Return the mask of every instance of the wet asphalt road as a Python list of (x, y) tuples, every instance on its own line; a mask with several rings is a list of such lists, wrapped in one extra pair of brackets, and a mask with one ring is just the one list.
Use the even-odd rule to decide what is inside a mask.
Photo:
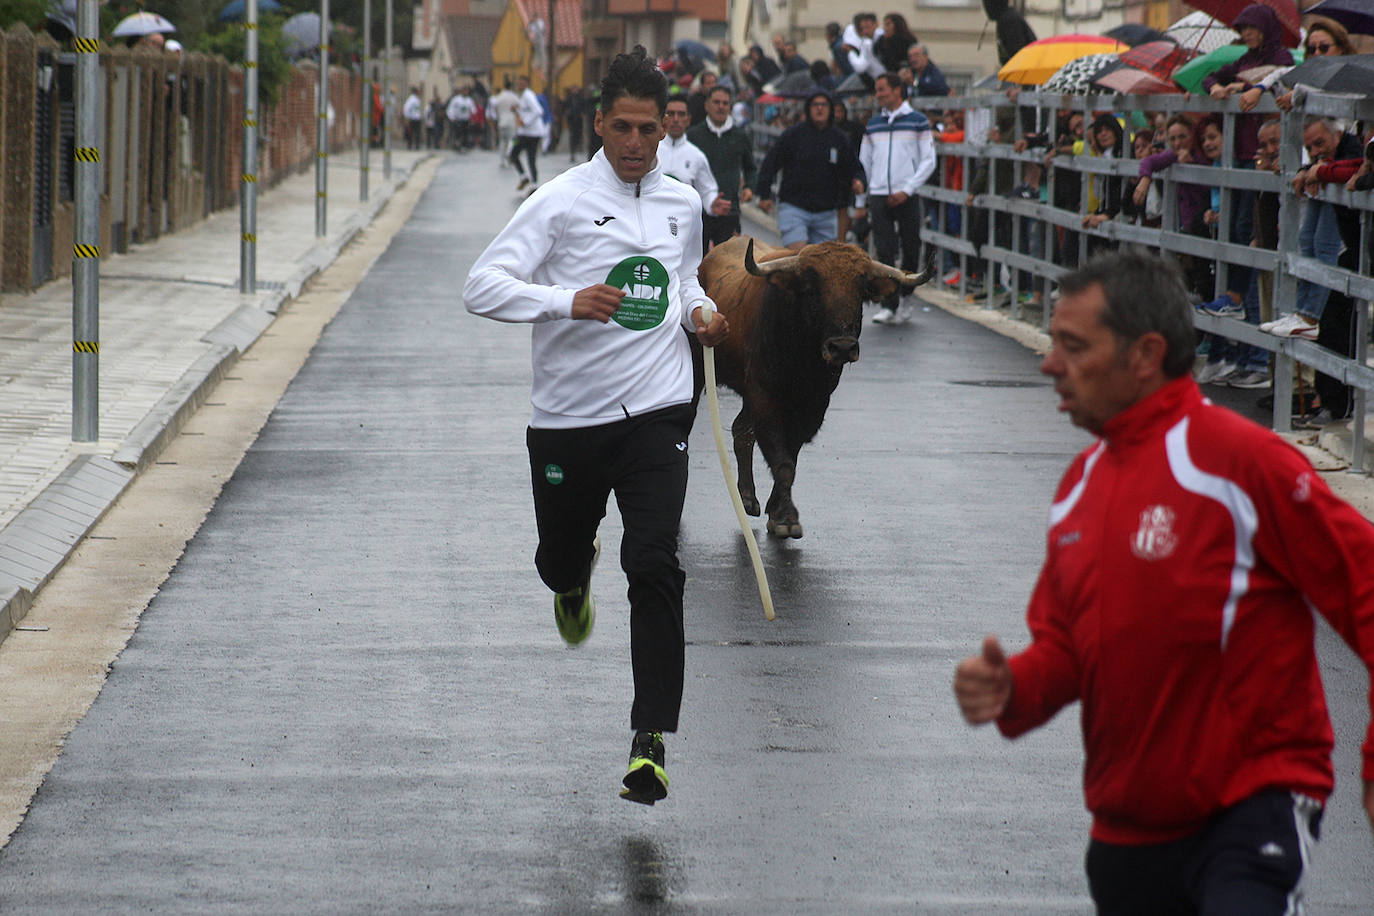
[[(863, 912), (1072, 913), (1089, 911), (1081, 864), (1088, 822), (1079, 791), (1080, 745), (1074, 712), (1014, 744), (962, 725), (948, 688), (954, 663), (991, 631), (1022, 645), (1024, 605), (1038, 567), (1047, 506), (1059, 474), (1088, 439), (1059, 417), (1034, 357), (1018, 345), (932, 308), (900, 330), (868, 326), (817, 441), (802, 452), (796, 494), (807, 537), (763, 544), (779, 618), (766, 623), (717, 465), (704, 405), (692, 439), (692, 476), (680, 550), (687, 581), (688, 676), (681, 732), (667, 739), (671, 797), (650, 810), (615, 797), (628, 743), (629, 667), (624, 579), (613, 562), (597, 569), (599, 624), (588, 645), (564, 648), (551, 621), (550, 598), (533, 571), (534, 530), (522, 431), (528, 418), (528, 329), (469, 317), (457, 298), (469, 265), (514, 206), (511, 173), (476, 155), (446, 163), (408, 224), (331, 326), (160, 593), (0, 859), (0, 908), (7, 912)], [(1374, 895), (1370, 840), (1351, 787), (1366, 713), (1364, 675), (1341, 648), (1326, 673), (1338, 729), (1340, 786), (1310, 892), (1314, 913), (1366, 910)], [(620, 524), (613, 503), (602, 531), (608, 559), (617, 556)], [(727, 424), (738, 402), (722, 396)]]

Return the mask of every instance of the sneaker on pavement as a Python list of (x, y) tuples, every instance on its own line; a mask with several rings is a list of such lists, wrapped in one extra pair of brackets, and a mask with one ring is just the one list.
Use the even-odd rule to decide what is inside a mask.
[(943, 282), (946, 286), (957, 287), (960, 281), (961, 273), (959, 270), (954, 270), (944, 276)]
[(1337, 422), (1328, 408), (1321, 408), (1313, 412), (1293, 420), (1294, 429), (1318, 430)]
[(665, 754), (662, 732), (654, 731), (637, 731), (632, 741), (627, 772), (624, 777), (620, 797), (627, 800), (651, 806), (668, 795), (669, 780), (664, 768)]
[(913, 315), (913, 307), (909, 304), (905, 303), (901, 303), (896, 310), (893, 317), (888, 323), (893, 325), (909, 323)]
[(884, 306), (873, 315), (872, 322), (885, 325), (893, 323), (897, 313), (891, 308)]
[(1224, 294), (1210, 302), (1205, 303), (1200, 306), (1201, 310), (1207, 314), (1218, 317), (1239, 318), (1244, 318), (1245, 312), (1243, 306), (1236, 302), (1228, 295)]
[(1228, 377), (1235, 372), (1237, 367), (1235, 363), (1223, 360), (1209, 362), (1197, 373), (1196, 380), (1198, 384), (1213, 384), (1224, 381)]
[(517, 187), (517, 190), (525, 190), (530, 184), (530, 179), (527, 177), (522, 175), (521, 179)]
[(1258, 389), (1270, 387), (1271, 381), (1268, 372), (1257, 370), (1235, 372), (1225, 380), (1228, 387), (1240, 389)]
[(595, 617), (595, 604), (590, 588), (590, 578), (599, 558), (601, 547), (601, 542), (598, 534), (593, 541), (594, 551), (584, 583), (579, 587), (566, 592), (556, 593), (554, 599), (555, 621), (560, 634), (566, 643), (571, 646), (578, 645), (587, 639), (593, 628)]
[(1294, 313), (1284, 317), (1267, 328), (1267, 332), (1275, 336), (1317, 340), (1319, 329), (1317, 324), (1298, 314)]

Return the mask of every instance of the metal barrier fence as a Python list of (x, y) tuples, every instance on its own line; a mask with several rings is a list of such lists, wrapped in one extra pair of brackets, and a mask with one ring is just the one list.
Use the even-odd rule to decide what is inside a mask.
[[(1041, 308), (1036, 316), (1020, 300), (1020, 273), (1032, 275), (1032, 286), (1044, 291), (1071, 267), (1055, 261), (1055, 231), (1077, 234), (1079, 264), (1087, 256), (1089, 244), (1128, 245), (1213, 260), (1218, 291), (1223, 290), (1229, 265), (1246, 266), (1272, 275), (1274, 314), (1293, 312), (1300, 278), (1344, 294), (1353, 301), (1355, 355), (1349, 358), (1309, 340), (1276, 337), (1240, 320), (1196, 314), (1197, 329), (1271, 352), (1274, 362), (1274, 428), (1291, 428), (1294, 363), (1309, 367), (1354, 388), (1352, 470), (1364, 470), (1364, 434), (1367, 394), (1374, 389), (1374, 371), (1367, 366), (1370, 300), (1374, 298), (1370, 261), (1374, 235), (1374, 191), (1350, 192), (1340, 185), (1326, 184), (1316, 198), (1358, 211), (1361, 225), (1358, 270), (1345, 270), (1302, 255), (1299, 243), (1300, 200), (1290, 186), (1302, 160), (1304, 117), (1314, 115), (1374, 123), (1374, 98), (1299, 92), (1291, 112), (1280, 112), (1266, 95), (1251, 114), (1281, 114), (1280, 173), (1238, 167), (1232, 160), (1237, 117), (1243, 114), (1236, 99), (1218, 101), (1205, 96), (1064, 95), (1023, 91), (1013, 102), (1002, 93), (939, 99), (939, 111), (964, 110), (968, 121), (995, 122), (993, 111), (1014, 108), (1018, 126), (1046, 125), (1052, 139), (1059, 110), (1078, 111), (1089, 124), (1094, 112), (1185, 112), (1195, 117), (1215, 113), (1223, 118), (1224, 163), (1213, 166), (1175, 164), (1155, 176), (1164, 208), (1159, 228), (1119, 216), (1093, 229), (1082, 226), (1083, 211), (1054, 207), (1055, 183), (1069, 176), (1080, 182), (1080, 200), (1087, 201), (1089, 180), (1096, 175), (1119, 176), (1134, 183), (1140, 162), (1136, 159), (1059, 154), (1046, 171), (1049, 203), (1004, 195), (1021, 184), (1027, 163), (1044, 164), (1046, 149), (1015, 151), (1012, 142), (936, 143), (940, 160), (935, 177), (919, 191), (928, 209), (922, 240), (958, 258), (963, 292), (971, 261), (988, 263), (987, 290), (1004, 267), (1010, 273), (1009, 310), (1013, 319), (1034, 320), (1048, 330), (1050, 308)], [(1239, 191), (1272, 192), (1280, 197), (1278, 249), (1274, 251), (1230, 240), (1232, 214)], [(1178, 231), (1176, 182), (1222, 189), (1217, 239), (1203, 238)], [(988, 189), (970, 199), (966, 187), (947, 187), (948, 170), (957, 157), (966, 184), (980, 160), (987, 160)], [(989, 228), (1001, 218), (1010, 224), (1010, 240), (999, 240), (991, 229), (981, 245), (970, 237), (971, 215), (978, 209), (987, 211)], [(1010, 164), (1012, 187), (997, 187), (997, 160)], [(761, 146), (771, 144), (774, 129), (755, 132)], [(1028, 236), (1039, 234), (1035, 251)], [(987, 308), (997, 307), (989, 294)], [(957, 230), (949, 217), (958, 215)]]

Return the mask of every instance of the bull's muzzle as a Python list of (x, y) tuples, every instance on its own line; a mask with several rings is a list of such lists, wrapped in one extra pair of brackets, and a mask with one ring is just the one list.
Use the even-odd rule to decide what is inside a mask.
[(841, 364), (858, 361), (860, 351), (859, 340), (854, 336), (829, 337), (824, 341), (822, 356), (826, 362), (834, 364)]

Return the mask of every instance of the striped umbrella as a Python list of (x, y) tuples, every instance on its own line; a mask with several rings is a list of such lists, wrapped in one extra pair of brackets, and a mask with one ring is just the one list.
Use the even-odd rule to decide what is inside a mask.
[(1125, 45), (1104, 36), (1070, 34), (1043, 39), (1028, 44), (1010, 58), (998, 72), (998, 80), (1024, 85), (1041, 85), (1069, 62), (1088, 55), (1108, 52), (1117, 53), (1127, 49)]
[(1165, 94), (1178, 94), (1182, 91), (1173, 83), (1151, 72), (1126, 65), (1122, 65), (1098, 76), (1093, 82), (1094, 86), (1114, 92), (1130, 95)]
[(1167, 81), (1172, 73), (1198, 54), (1191, 49), (1185, 48), (1170, 40), (1150, 42), (1134, 47), (1120, 55), (1120, 60), (1127, 65), (1152, 74), (1158, 78)]

